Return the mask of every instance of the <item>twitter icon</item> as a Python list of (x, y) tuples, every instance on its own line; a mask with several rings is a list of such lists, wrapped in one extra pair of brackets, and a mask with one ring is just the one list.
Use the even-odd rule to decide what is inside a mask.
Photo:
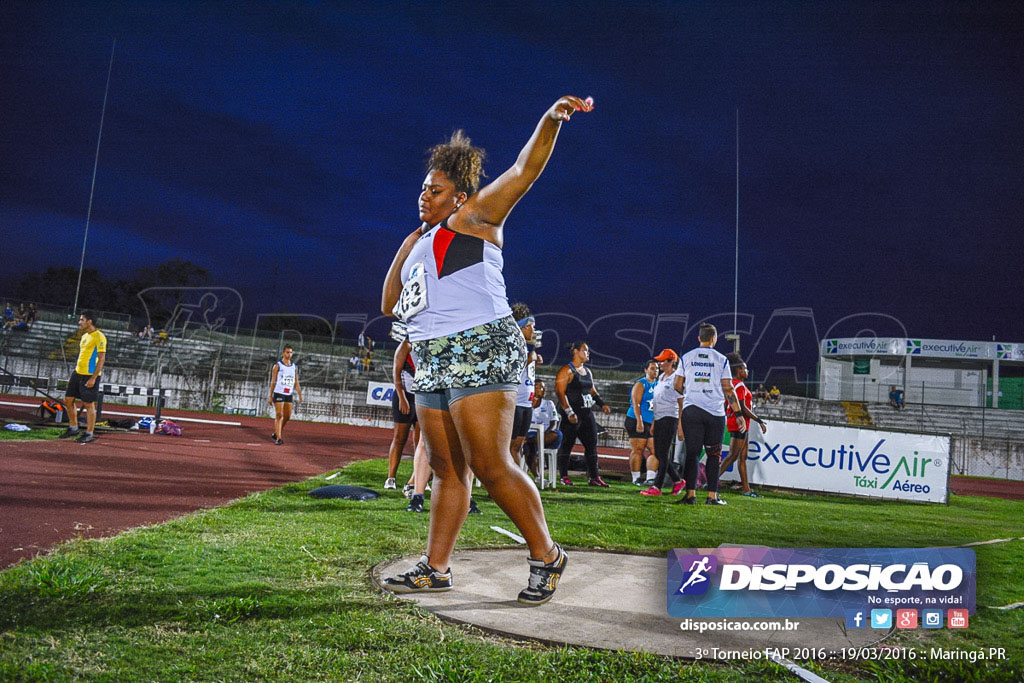
[(871, 609), (871, 627), (878, 629), (888, 629), (892, 627), (892, 612), (888, 609)]

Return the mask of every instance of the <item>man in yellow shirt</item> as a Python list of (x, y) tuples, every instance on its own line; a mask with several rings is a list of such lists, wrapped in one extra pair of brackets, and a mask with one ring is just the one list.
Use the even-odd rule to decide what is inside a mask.
[[(87, 443), (94, 441), (94, 429), (96, 418), (96, 405), (99, 389), (98, 383), (106, 357), (107, 340), (105, 336), (94, 324), (94, 314), (90, 311), (83, 311), (80, 316), (79, 326), (83, 333), (80, 342), (80, 351), (76, 367), (68, 383), (65, 402), (69, 419), (69, 427), (59, 438), (69, 438), (79, 435), (76, 442)], [(85, 407), (87, 414), (87, 425), (85, 433), (78, 435), (78, 413), (80, 405)], [(76, 408), (76, 398), (79, 406)]]

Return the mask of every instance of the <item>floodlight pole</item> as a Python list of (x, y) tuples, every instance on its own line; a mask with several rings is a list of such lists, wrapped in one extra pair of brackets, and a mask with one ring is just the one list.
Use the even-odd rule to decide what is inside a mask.
[(85, 232), (75, 295), (73, 305), (72, 320), (76, 315), (86, 249), (94, 192), (98, 163), (98, 158), (107, 102), (115, 46), (117, 40), (113, 40), (111, 54), (108, 67), (108, 71), (101, 113), (101, 117), (94, 161), (94, 165), (88, 205)]
[(735, 210), (735, 247), (734, 270), (734, 323), (732, 333), (725, 335), (725, 340), (733, 342), (733, 351), (738, 354), (740, 350), (740, 337), (738, 329), (738, 291), (739, 237), (739, 108), (736, 112), (736, 180), (735, 185), (736, 189)]

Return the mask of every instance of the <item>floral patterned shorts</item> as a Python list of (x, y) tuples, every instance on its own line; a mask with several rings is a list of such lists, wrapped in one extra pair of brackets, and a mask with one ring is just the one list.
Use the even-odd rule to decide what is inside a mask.
[(476, 387), (494, 384), (518, 384), (526, 361), (527, 351), (526, 342), (520, 329), (511, 316), (506, 317), (450, 335), (428, 340), (411, 342), (417, 361), (417, 367), (413, 390), (417, 392), (434, 392), (454, 388)]

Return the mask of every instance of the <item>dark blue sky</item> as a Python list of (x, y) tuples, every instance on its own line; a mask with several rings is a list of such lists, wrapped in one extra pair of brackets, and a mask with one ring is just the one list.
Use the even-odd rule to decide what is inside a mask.
[(778, 307), (811, 307), (820, 333), (844, 316), (867, 311), (894, 315), (914, 336), (1023, 341), (1020, 239), (1024, 231), (1024, 5), (1017, 3), (607, 3), (429, 3), (387, 4), (8, 2), (0, 4), (0, 222), (3, 257), (0, 292), (18, 275), (53, 265), (78, 265), (111, 40), (117, 39), (86, 263), (112, 277), (177, 256), (208, 267), (214, 284), (239, 288), (249, 313), (282, 309), (321, 314), (376, 311), (382, 279), (400, 239), (413, 227), (426, 149), (460, 127), (488, 151), (491, 178), (511, 164), (543, 111), (562, 93), (594, 96), (597, 109), (566, 124), (548, 170), (507, 221), (505, 257), (509, 293), (543, 311), (572, 313), (587, 321), (611, 312), (688, 313), (692, 319), (732, 310), (736, 108), (740, 109), (740, 310), (755, 315), (755, 329)]

